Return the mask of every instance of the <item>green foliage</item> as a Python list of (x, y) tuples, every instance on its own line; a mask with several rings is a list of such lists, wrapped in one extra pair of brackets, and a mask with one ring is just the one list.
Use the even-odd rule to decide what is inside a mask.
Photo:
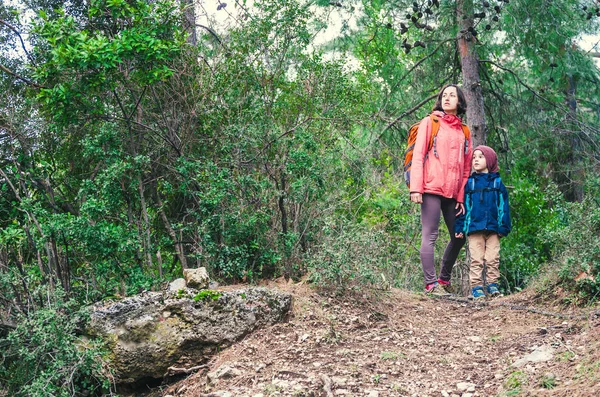
[[(0, 265), (0, 317), (30, 311), (27, 324), (49, 324), (51, 312), (64, 330), (54, 341), (66, 367), (79, 368), (70, 343), (81, 347), (67, 318), (77, 312), (76, 306), (59, 306), (63, 296), (53, 296), (53, 287), (62, 286), (71, 301), (81, 305), (110, 296), (123, 296), (157, 288), (166, 280), (179, 277), (182, 267), (206, 266), (212, 277), (228, 283), (280, 276), (301, 277), (307, 273), (320, 286), (344, 290), (397, 287), (416, 288), (423, 282), (418, 251), (420, 236), (419, 207), (411, 203), (398, 173), (408, 126), (428, 113), (433, 103), (425, 100), (447, 82), (460, 82), (460, 54), (457, 50), (456, 2), (443, 1), (421, 17), (425, 3), (405, 0), (348, 2), (340, 8), (354, 17), (342, 23), (341, 35), (320, 46), (314, 38), (328, 25), (331, 6), (327, 1), (315, 3), (328, 8), (326, 17), (315, 11), (314, 2), (259, 0), (224, 31), (200, 28), (196, 44), (190, 42), (181, 1), (100, 0), (84, 1), (31, 0), (15, 6), (0, 5), (0, 17), (28, 35), (30, 55), (21, 57), (13, 30), (0, 26), (0, 64), (19, 74), (0, 73)], [(583, 52), (572, 44), (582, 32), (598, 32), (597, 17), (587, 19), (571, 1), (513, 0), (479, 18), (477, 44), (490, 145), (498, 151), (504, 182), (509, 184), (514, 231), (502, 243), (501, 267), (504, 291), (524, 288), (546, 262), (560, 267), (561, 282), (581, 300), (594, 299), (598, 293), (598, 246), (584, 232), (595, 229), (598, 163), (598, 69)], [(18, 375), (9, 387), (64, 384), (56, 361), (48, 360), (39, 368), (11, 346), (9, 364)], [(73, 378), (80, 389), (103, 391), (101, 373), (85, 358), (80, 364), (88, 370), (90, 383), (84, 387), (82, 377)], [(589, 185), (588, 208), (567, 204), (587, 179)], [(33, 346), (19, 327), (12, 336), (28, 355)], [(448, 237), (442, 225), (436, 255), (439, 259)], [(474, 2), (474, 13), (483, 11), (481, 3)], [(50, 291), (42, 301), (35, 291)], [(544, 4), (545, 13), (530, 13)], [(19, 7), (34, 11), (19, 16)], [(208, 293), (196, 299), (215, 299)], [(35, 15), (32, 25), (25, 15)], [(588, 276), (572, 281), (583, 272)]]
[(196, 294), (193, 298), (193, 300), (197, 302), (200, 301), (209, 301), (207, 300), (217, 301), (222, 295), (222, 293), (218, 291), (210, 290), (203, 290)]
[(84, 321), (85, 313), (80, 311), (74, 311), (73, 301), (66, 304), (60, 304), (35, 311), (27, 317), (20, 316), (16, 327), (4, 338), (0, 338), (0, 388), (12, 396), (53, 397), (106, 393), (110, 393), (110, 375), (103, 346), (99, 341), (84, 339), (76, 335), (77, 328)]
[(502, 285), (505, 290), (512, 291), (523, 289), (533, 276), (537, 275), (543, 264), (551, 258), (553, 248), (556, 242), (549, 234), (550, 231), (560, 227), (562, 215), (561, 208), (560, 195), (552, 186), (542, 190), (539, 184), (527, 179), (503, 178), (510, 187), (509, 193), (509, 199), (513, 229), (509, 236), (501, 240), (501, 250), (500, 267), (502, 278)]
[(545, 389), (552, 389), (556, 387), (557, 385), (556, 377), (554, 375), (550, 374), (545, 374), (540, 380), (540, 386)]
[(504, 382), (504, 388), (506, 389), (505, 396), (512, 396), (517, 395), (521, 393), (521, 388), (527, 384), (527, 375), (521, 371), (514, 371), (508, 375)]
[(377, 288), (375, 289), (386, 288), (399, 282), (405, 282), (404, 278), (400, 277), (403, 271), (401, 262), (403, 258), (394, 252), (394, 246), (389, 243), (389, 235), (382, 230), (364, 225), (358, 225), (341, 221), (324, 223), (320, 240), (308, 254), (306, 261), (311, 281), (324, 288), (332, 288), (340, 292), (356, 290), (366, 287)]
[(588, 197), (583, 203), (570, 203), (566, 209), (564, 222), (560, 227), (549, 231), (549, 237), (556, 243), (552, 262), (549, 267), (554, 272), (558, 271), (558, 275), (561, 286), (573, 295), (570, 299), (577, 304), (585, 304), (593, 301), (597, 301), (600, 296), (600, 242), (596, 237), (600, 231), (600, 207), (594, 198)]

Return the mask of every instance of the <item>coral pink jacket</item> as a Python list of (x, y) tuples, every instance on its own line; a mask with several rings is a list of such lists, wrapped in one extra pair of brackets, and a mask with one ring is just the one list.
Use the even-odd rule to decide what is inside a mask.
[(410, 179), (410, 193), (426, 193), (438, 195), (448, 198), (452, 198), (461, 203), (464, 203), (464, 189), (471, 170), (472, 152), (472, 139), (467, 143), (469, 147), (465, 148), (465, 138), (462, 128), (462, 122), (459, 117), (434, 110), (433, 114), (437, 116), (441, 125), (436, 137), (435, 152), (433, 148), (427, 152), (432, 130), (431, 126), (432, 121), (429, 116), (423, 119), (419, 126), (413, 154)]

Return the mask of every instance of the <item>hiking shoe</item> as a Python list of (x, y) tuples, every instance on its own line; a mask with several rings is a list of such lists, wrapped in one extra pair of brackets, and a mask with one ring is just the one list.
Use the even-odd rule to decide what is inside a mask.
[(502, 295), (498, 288), (497, 284), (493, 283), (488, 285), (487, 286), (487, 291), (489, 296), (495, 297), (502, 296)]
[(450, 282), (451, 281), (447, 281), (440, 279), (438, 279), (438, 283), (446, 293), (450, 294), (454, 294), (455, 292), (455, 291)]
[(473, 299), (478, 299), (485, 298), (485, 294), (482, 286), (477, 286), (473, 288), (472, 289), (472, 295), (471, 295)]
[(432, 282), (434, 283), (427, 284), (425, 287), (425, 293), (428, 294), (434, 294), (439, 287), (439, 286), (438, 282)]

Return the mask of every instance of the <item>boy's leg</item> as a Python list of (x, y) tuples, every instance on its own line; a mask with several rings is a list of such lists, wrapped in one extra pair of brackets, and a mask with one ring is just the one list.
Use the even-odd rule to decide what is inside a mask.
[(500, 276), (499, 267), (500, 239), (498, 234), (494, 233), (490, 233), (486, 238), (485, 247), (485, 252), (484, 259), (486, 263), (487, 270), (486, 275), (486, 281), (488, 285), (493, 284), (498, 282)]
[(440, 279), (444, 281), (450, 281), (451, 277), (452, 269), (461, 250), (465, 243), (466, 239), (456, 239), (454, 231), (454, 226), (456, 218), (456, 201), (452, 199), (443, 199), (442, 201), (441, 208), (449, 234), (450, 240), (444, 251), (440, 272)]
[(435, 243), (438, 237), (439, 224), (441, 213), (441, 197), (436, 195), (428, 194), (423, 194), (423, 202), (421, 206), (422, 240), (420, 250), (420, 255), (424, 276), (425, 284), (430, 284), (437, 281), (434, 260), (434, 249)]
[(483, 233), (474, 233), (468, 236), (468, 247), (471, 260), (469, 277), (470, 275), (470, 284), (471, 288), (483, 285), (482, 274), (484, 262), (485, 248), (485, 237)]

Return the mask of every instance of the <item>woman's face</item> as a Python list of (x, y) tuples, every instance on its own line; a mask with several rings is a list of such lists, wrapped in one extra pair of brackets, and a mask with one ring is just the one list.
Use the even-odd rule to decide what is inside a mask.
[(456, 115), (459, 101), (456, 88), (451, 86), (446, 88), (442, 94), (441, 102), (443, 111), (446, 113)]

